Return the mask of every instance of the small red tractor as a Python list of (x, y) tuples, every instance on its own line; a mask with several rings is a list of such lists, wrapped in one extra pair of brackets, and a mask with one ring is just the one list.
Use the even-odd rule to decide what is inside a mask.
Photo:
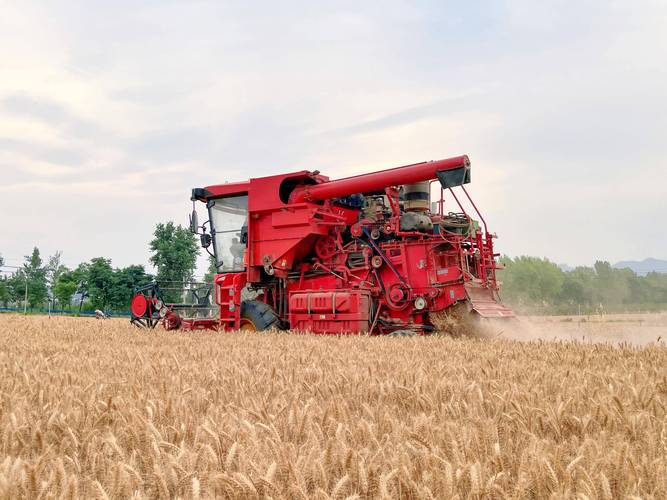
[[(514, 317), (514, 313), (499, 301), (496, 272), (499, 268), (493, 246), (495, 235), (489, 232), (483, 218), (464, 186), (470, 182), (470, 162), (466, 155), (333, 180), (315, 171), (302, 171), (192, 189), (193, 212), (190, 221), (191, 230), (200, 236), (201, 244), (215, 259), (217, 270), (213, 283), (183, 286), (179, 296), (190, 295), (194, 303), (166, 303), (163, 290), (155, 283), (137, 291), (131, 303), (132, 322), (152, 328), (160, 322), (168, 329), (261, 330), (276, 328), (324, 334), (355, 334), (406, 335), (431, 333), (453, 313), (486, 318)], [(205, 203), (209, 219), (199, 226), (195, 202)], [(467, 214), (461, 200), (474, 210), (482, 225)], [(455, 208), (446, 213), (445, 200)], [(431, 204), (432, 190), (440, 194)], [(201, 311), (216, 311), (213, 316)]]

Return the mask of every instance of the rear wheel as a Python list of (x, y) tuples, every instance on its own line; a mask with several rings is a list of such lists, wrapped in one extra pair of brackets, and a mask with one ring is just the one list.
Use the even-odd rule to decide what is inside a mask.
[(241, 313), (240, 330), (245, 331), (264, 331), (274, 328), (278, 328), (280, 324), (279, 319), (275, 312), (270, 306), (263, 302), (255, 300), (245, 301), (241, 304)]
[(413, 330), (402, 329), (400, 330), (396, 330), (390, 333), (389, 336), (392, 337), (411, 337), (416, 336), (416, 332)]

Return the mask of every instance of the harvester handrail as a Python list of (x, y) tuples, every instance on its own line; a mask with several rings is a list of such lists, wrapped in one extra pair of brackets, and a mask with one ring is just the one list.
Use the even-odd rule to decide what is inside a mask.
[(488, 234), (488, 230), (486, 222), (483, 216), (479, 210), (469, 194), (463, 185), (460, 186), (460, 187), (466, 195), (472, 206), (482, 222), (484, 226), (485, 234)]

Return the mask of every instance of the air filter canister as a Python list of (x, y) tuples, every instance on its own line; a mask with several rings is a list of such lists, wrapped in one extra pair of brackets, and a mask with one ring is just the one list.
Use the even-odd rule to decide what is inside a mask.
[(430, 181), (424, 181), (413, 184), (405, 185), (403, 186), (404, 206), (405, 211), (411, 212), (424, 212), (428, 211), (430, 204)]

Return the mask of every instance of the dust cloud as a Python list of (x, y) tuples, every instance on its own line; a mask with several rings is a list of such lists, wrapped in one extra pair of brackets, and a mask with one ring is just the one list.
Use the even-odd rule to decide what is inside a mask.
[(597, 316), (553, 316), (549, 317), (529, 316), (508, 320), (492, 320), (482, 321), (477, 335), (486, 338), (499, 338), (526, 341), (536, 340), (555, 341), (577, 341), (587, 343), (599, 342), (603, 343), (626, 344), (641, 346), (653, 343), (667, 346), (667, 313), (654, 313), (650, 314), (622, 314)]

